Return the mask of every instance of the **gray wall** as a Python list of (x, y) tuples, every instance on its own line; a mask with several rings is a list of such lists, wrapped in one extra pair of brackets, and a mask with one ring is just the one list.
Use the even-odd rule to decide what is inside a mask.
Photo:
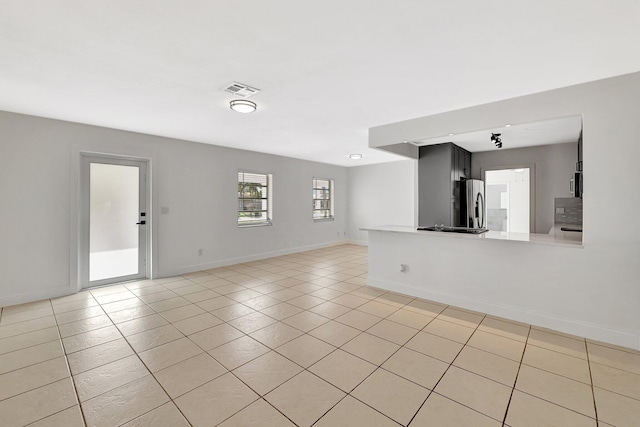
[[(75, 292), (73, 259), (77, 238), (78, 166), (78, 152), (84, 151), (143, 157), (151, 160), (152, 178), (152, 263), (154, 276), (163, 276), (318, 247), (344, 240), (347, 229), (347, 168), (246, 151), (4, 112), (0, 112), (0, 192), (2, 196), (0, 254), (0, 306)], [(237, 228), (237, 173), (239, 169), (269, 172), (274, 174), (274, 226)], [(335, 180), (335, 221), (313, 223), (312, 217), (312, 179), (315, 175)], [(160, 215), (160, 206), (171, 208), (168, 214)], [(203, 256), (198, 256), (198, 248), (204, 248)]]
[(572, 143), (548, 145), (541, 146), (472, 153), (472, 176), (484, 179), (484, 171), (488, 168), (507, 168), (532, 165), (535, 169), (535, 232), (545, 234), (549, 232), (554, 222), (554, 198), (559, 197), (570, 197), (569, 182), (572, 177), (578, 157), (577, 143)]

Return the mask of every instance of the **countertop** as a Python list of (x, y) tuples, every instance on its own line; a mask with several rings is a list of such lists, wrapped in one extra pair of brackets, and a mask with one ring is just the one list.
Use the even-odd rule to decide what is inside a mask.
[[(425, 231), (418, 231), (416, 227), (388, 225), (381, 226), (361, 228), (362, 231), (376, 231), (431, 236), (438, 238), (449, 238), (468, 239), (491, 240), (509, 242), (523, 242), (546, 245), (559, 246), (583, 247), (581, 240), (563, 238), (564, 233), (560, 234), (517, 233), (511, 232), (490, 231), (480, 234), (472, 234), (445, 232)], [(575, 235), (580, 233), (572, 233)]]

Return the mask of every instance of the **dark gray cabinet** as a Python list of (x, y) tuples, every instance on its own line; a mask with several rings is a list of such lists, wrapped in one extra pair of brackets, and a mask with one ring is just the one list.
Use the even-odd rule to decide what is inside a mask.
[(471, 178), (471, 153), (452, 143), (440, 144), (420, 147), (419, 156), (418, 176), (419, 226), (437, 225), (443, 224), (447, 226), (458, 226), (460, 206), (459, 200), (460, 192), (460, 180)]

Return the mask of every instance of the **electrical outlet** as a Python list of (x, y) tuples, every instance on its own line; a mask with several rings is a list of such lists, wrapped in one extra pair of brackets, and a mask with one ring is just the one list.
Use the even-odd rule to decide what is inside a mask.
[(203, 254), (203, 249), (198, 249), (198, 256), (202, 256)]
[(565, 212), (565, 208), (563, 207), (557, 207), (556, 210), (556, 214), (564, 214)]
[(400, 272), (404, 273), (408, 272), (407, 271), (408, 266), (405, 264), (400, 264)]

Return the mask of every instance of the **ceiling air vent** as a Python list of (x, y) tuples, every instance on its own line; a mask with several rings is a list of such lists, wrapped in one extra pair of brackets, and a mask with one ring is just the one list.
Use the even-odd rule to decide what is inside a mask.
[(256, 88), (237, 82), (233, 82), (225, 87), (223, 90), (230, 93), (243, 98), (247, 98), (261, 91)]

